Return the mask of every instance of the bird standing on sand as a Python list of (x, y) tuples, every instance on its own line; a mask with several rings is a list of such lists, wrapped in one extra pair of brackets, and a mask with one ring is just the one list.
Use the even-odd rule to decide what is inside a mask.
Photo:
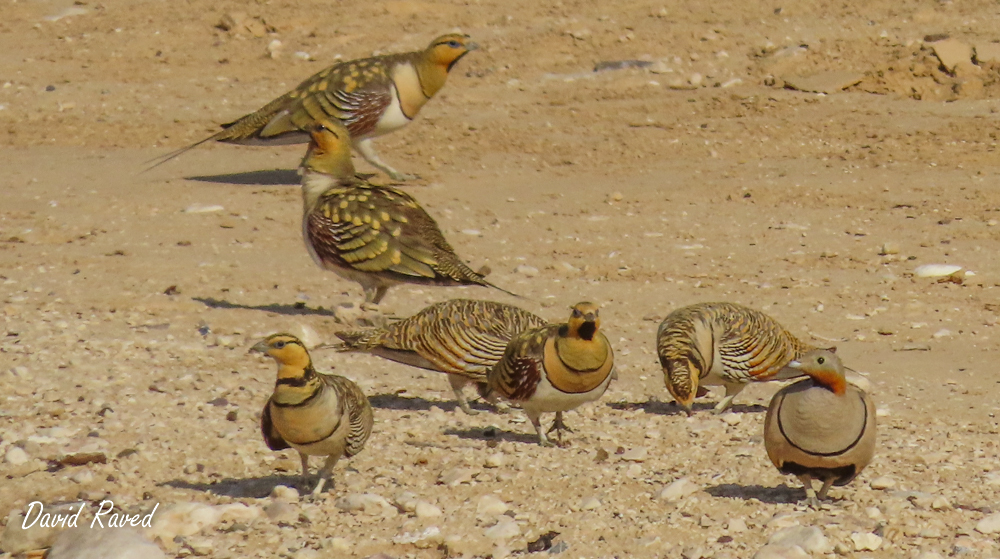
[(355, 332), (337, 332), (336, 335), (344, 341), (340, 351), (366, 352), (390, 360), (425, 369), (447, 373), (460, 408), (467, 414), (479, 413), (472, 409), (462, 389), (469, 383), (485, 384), (488, 372), (501, 358), (508, 343), (513, 336), (525, 330), (546, 325), (545, 320), (515, 306), (489, 301), (457, 299), (431, 305), (412, 316), (387, 327)]
[(373, 428), (373, 412), (367, 397), (355, 383), (345, 377), (317, 373), (313, 367), (309, 353), (301, 341), (293, 335), (280, 333), (272, 335), (253, 346), (250, 350), (266, 354), (278, 363), (277, 379), (274, 390), (263, 410), (261, 418), (261, 430), (268, 448), (274, 451), (293, 448), (299, 453), (302, 465), (303, 482), (308, 476), (308, 456), (327, 456), (326, 461), (318, 474), (318, 481), (312, 492), (313, 498), (320, 494), (334, 467), (342, 456), (351, 457), (361, 452)]
[(657, 334), (657, 350), (667, 389), (677, 402), (691, 416), (694, 398), (705, 394), (704, 385), (723, 385), (726, 389), (726, 397), (715, 406), (715, 412), (720, 413), (728, 409), (736, 395), (749, 383), (793, 378), (803, 375), (798, 371), (785, 368), (788, 362), (815, 348), (796, 338), (770, 317), (758, 311), (734, 303), (700, 303), (672, 311), (660, 325)]
[(540, 424), (540, 414), (546, 412), (556, 412), (556, 419), (549, 431), (557, 430), (561, 444), (563, 430), (570, 430), (563, 421), (563, 412), (600, 398), (610, 384), (613, 367), (613, 350), (606, 336), (600, 331), (599, 307), (587, 301), (574, 305), (568, 323), (551, 325), (524, 331), (513, 338), (507, 346), (502, 358), (488, 374), (488, 387), (484, 397), (496, 394), (521, 405), (537, 432), (540, 446), (552, 446)]
[(317, 122), (338, 119), (349, 131), (354, 148), (371, 164), (399, 182), (417, 177), (396, 170), (381, 160), (371, 144), (373, 138), (398, 130), (414, 119), (422, 107), (444, 86), (449, 72), (462, 57), (478, 47), (466, 34), (447, 34), (434, 39), (425, 50), (340, 62), (313, 75), (294, 89), (253, 112), (223, 126), (223, 130), (192, 145), (167, 155), (157, 165), (161, 164), (207, 141), (254, 145), (278, 145), (304, 143), (309, 140), (308, 132)]
[[(844, 486), (860, 473), (873, 459), (876, 442), (876, 411), (872, 399), (862, 390), (846, 381), (843, 365), (835, 353), (828, 350), (813, 350), (787, 365), (801, 371), (810, 377), (786, 387), (775, 394), (771, 401), (766, 415), (764, 436), (766, 451), (773, 464), (783, 473), (797, 476), (804, 484), (808, 504), (817, 509), (819, 500), (824, 500), (831, 485)], [(813, 490), (812, 479), (820, 479), (824, 483), (818, 494)]]
[(327, 121), (312, 127), (310, 144), (302, 164), (303, 226), (304, 240), (313, 259), (320, 267), (334, 272), (344, 278), (362, 284), (366, 305), (377, 305), (391, 286), (406, 283), (442, 286), (477, 285), (503, 290), (490, 283), (460, 260), (434, 221), (412, 196), (397, 189), (372, 185), (356, 175), (351, 161), (348, 132), (335, 121)]

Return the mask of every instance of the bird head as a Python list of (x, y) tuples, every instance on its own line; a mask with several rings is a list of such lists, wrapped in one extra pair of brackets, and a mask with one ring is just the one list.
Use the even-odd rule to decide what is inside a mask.
[(696, 372), (697, 368), (689, 359), (674, 359), (668, 361), (661, 358), (664, 374), (665, 386), (678, 405), (683, 408), (688, 417), (693, 416), (693, 404), (695, 399), (704, 389), (699, 387), (699, 376)]
[(568, 329), (567, 336), (581, 338), (585, 340), (592, 340), (599, 328), (600, 324), (599, 309), (595, 304), (588, 302), (580, 302), (572, 307), (570, 318), (567, 323)]
[(353, 177), (355, 172), (351, 159), (351, 141), (349, 132), (340, 122), (332, 119), (323, 119), (318, 121), (309, 128), (310, 142), (304, 159), (301, 166), (308, 170), (340, 178), (346, 178)]
[(847, 384), (843, 364), (839, 358), (833, 351), (826, 349), (819, 349), (805, 353), (796, 360), (789, 362), (787, 367), (799, 370), (810, 377), (817, 383), (827, 388), (836, 394), (844, 394)]
[(478, 49), (478, 44), (472, 41), (468, 35), (451, 33), (443, 35), (433, 40), (425, 51), (425, 55), (428, 60), (443, 67), (445, 67), (449, 72), (456, 62), (469, 52)]
[(284, 333), (279, 333), (271, 335), (254, 345), (250, 351), (262, 353), (272, 358), (282, 367), (288, 366), (305, 369), (310, 366), (311, 360), (308, 352), (302, 341), (290, 334)]

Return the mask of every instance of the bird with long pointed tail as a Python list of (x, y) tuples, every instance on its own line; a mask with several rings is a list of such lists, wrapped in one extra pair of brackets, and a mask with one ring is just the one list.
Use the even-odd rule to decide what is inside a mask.
[(456, 254), (436, 223), (411, 195), (394, 188), (373, 185), (355, 174), (350, 154), (350, 140), (347, 130), (335, 121), (325, 121), (311, 128), (311, 141), (301, 168), (304, 209), (303, 218), (303, 235), (310, 254), (318, 265), (362, 286), (366, 305), (377, 305), (391, 286), (406, 283), (440, 286), (476, 285), (494, 288), (513, 295), (487, 281), (483, 275), (469, 268)]
[(678, 309), (670, 313), (659, 326), (657, 334), (657, 352), (663, 371), (666, 387), (677, 403), (691, 416), (694, 398), (706, 395), (705, 385), (724, 385), (727, 395), (715, 406), (715, 412), (720, 413), (729, 408), (737, 394), (745, 388), (748, 383), (787, 379), (802, 376), (801, 372), (786, 368), (787, 363), (814, 348), (793, 336), (776, 321), (763, 313), (741, 305), (730, 303), (700, 303)]
[(164, 156), (154, 167), (208, 141), (253, 145), (276, 145), (306, 143), (309, 139), (309, 131), (317, 122), (337, 119), (349, 130), (353, 147), (370, 163), (399, 182), (417, 177), (396, 170), (379, 157), (372, 144), (372, 139), (402, 128), (416, 117), (421, 108), (445, 85), (449, 72), (461, 58), (478, 47), (468, 35), (452, 33), (437, 37), (424, 50), (340, 62), (313, 75), (292, 90), (255, 111), (223, 126), (223, 130), (192, 145)]
[(272, 394), (265, 405), (261, 417), (261, 429), (266, 445), (272, 450), (295, 449), (301, 457), (303, 484), (309, 476), (308, 460), (309, 456), (325, 456), (326, 460), (318, 473), (318, 480), (310, 495), (319, 496), (341, 457), (352, 457), (361, 452), (372, 431), (373, 423), (373, 412), (367, 397), (355, 383), (342, 376), (316, 373), (308, 351), (298, 338), (289, 334), (280, 333), (269, 336), (252, 347), (251, 351), (259, 352), (273, 358), (278, 364), (277, 380)]
[(446, 373), (460, 408), (467, 414), (479, 413), (472, 409), (463, 391), (469, 383), (486, 384), (488, 371), (501, 359), (509, 341), (517, 334), (525, 330), (544, 326), (548, 321), (515, 306), (491, 301), (456, 299), (431, 305), (412, 316), (385, 327), (361, 331), (344, 331), (335, 333), (344, 342), (338, 349), (349, 352), (364, 352), (414, 367)]
[(523, 331), (509, 341), (501, 359), (488, 374), (485, 397), (496, 395), (520, 404), (537, 432), (540, 446), (552, 446), (540, 423), (541, 413), (556, 412), (555, 420), (548, 432), (556, 430), (561, 444), (563, 431), (570, 431), (563, 419), (563, 413), (601, 398), (611, 381), (614, 364), (613, 352), (610, 342), (600, 330), (599, 308), (591, 302), (582, 302), (573, 306), (567, 323), (550, 325)]
[[(775, 394), (770, 403), (765, 420), (764, 440), (767, 453), (771, 461), (782, 473), (797, 476), (804, 485), (807, 503), (816, 509), (832, 485), (844, 486), (855, 478), (873, 459), (876, 443), (876, 410), (871, 397), (858, 387), (847, 382), (841, 360), (831, 350), (814, 350), (789, 363), (788, 367), (798, 370), (810, 377), (785, 387)], [(822, 481), (822, 488), (816, 493), (811, 482), (815, 479)]]

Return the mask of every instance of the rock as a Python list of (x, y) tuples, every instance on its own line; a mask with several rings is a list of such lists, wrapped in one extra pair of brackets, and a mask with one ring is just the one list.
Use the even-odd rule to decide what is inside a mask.
[(864, 79), (864, 74), (850, 71), (831, 71), (803, 76), (799, 75), (787, 75), (781, 77), (786, 87), (800, 91), (833, 94), (856, 84)]
[(733, 533), (741, 533), (747, 531), (748, 527), (744, 519), (740, 518), (734, 518), (728, 522), (727, 527), (728, 532)]
[(538, 276), (539, 270), (535, 267), (522, 264), (517, 266), (513, 271), (530, 278)]
[(984, 534), (992, 534), (1000, 532), (1000, 513), (995, 513), (981, 519), (976, 525), (975, 530)]
[(942, 496), (938, 496), (933, 499), (930, 505), (930, 509), (939, 511), (944, 510), (948, 510), (953, 509), (949, 501), (946, 497)]
[(210, 539), (203, 537), (194, 537), (190, 538), (186, 538), (185, 545), (195, 556), (208, 556), (212, 554), (214, 550), (214, 545)]
[(293, 525), (299, 522), (299, 511), (297, 507), (288, 502), (281, 500), (276, 500), (265, 506), (263, 510), (266, 516), (273, 522), (277, 524), (284, 524)]
[(221, 519), (223, 511), (211, 506), (200, 503), (189, 502), (173, 504), (157, 511), (153, 518), (151, 527), (147, 533), (153, 539), (159, 538), (164, 542), (170, 542), (177, 536), (189, 536), (197, 534), (203, 529), (217, 524)]
[(784, 547), (771, 545), (767, 545), (759, 549), (752, 559), (807, 559), (811, 556), (799, 547)]
[(875, 551), (881, 546), (883, 539), (878, 535), (871, 533), (853, 532), (850, 537), (854, 545), (855, 551)]
[(443, 471), (439, 477), (438, 482), (449, 487), (455, 487), (463, 483), (470, 483), (472, 480), (472, 469), (464, 468), (459, 467)]
[(505, 513), (509, 508), (505, 502), (493, 495), (485, 495), (479, 499), (477, 504), (476, 513), (477, 518), (485, 520), (497, 517)]
[(445, 541), (437, 526), (431, 526), (421, 532), (413, 533), (407, 532), (396, 536), (392, 539), (393, 543), (400, 544), (411, 544), (418, 548), (425, 549), (432, 547), (436, 547)]
[(4, 456), (4, 462), (13, 466), (18, 466), (26, 463), (30, 459), (27, 453), (23, 448), (16, 446), (10, 446)]
[(668, 501), (674, 501), (682, 499), (700, 490), (700, 486), (692, 482), (685, 477), (676, 480), (659, 491), (656, 496), (657, 499)]
[(952, 276), (962, 271), (963, 267), (958, 265), (938, 264), (925, 264), (914, 269), (914, 276), (921, 278), (939, 278)]
[(393, 503), (402, 511), (408, 513), (414, 513), (416, 509), (416, 506), (419, 501), (418, 497), (413, 492), (404, 491), (396, 496)]
[(973, 53), (971, 46), (954, 39), (947, 39), (931, 43), (931, 48), (943, 67), (950, 73), (953, 72), (958, 64), (971, 61)]
[(292, 487), (281, 485), (277, 485), (272, 490), (269, 496), (272, 500), (282, 500), (291, 503), (298, 502), (300, 497), (298, 490)]
[(318, 333), (312, 327), (307, 324), (301, 323), (297, 323), (292, 329), (291, 333), (300, 339), (308, 349), (314, 348), (322, 343), (323, 341)]
[(581, 502), (580, 508), (583, 510), (595, 510), (600, 508), (602, 504), (600, 500), (596, 497), (593, 496), (589, 496), (584, 498)]
[(723, 422), (730, 426), (735, 426), (740, 424), (742, 420), (741, 415), (730, 412), (719, 415)]
[(83, 469), (69, 476), (69, 479), (74, 482), (82, 485), (91, 483), (94, 479), (94, 474), (88, 469)]
[[(39, 514), (38, 506), (25, 511), (13, 510), (8, 514), (6, 526), (0, 536), (0, 552), (15, 554), (50, 547), (61, 530), (60, 528), (42, 527), (39, 522), (35, 522), (26, 529), (22, 528), (25, 520), (25, 512), (29, 517), (29, 523)], [(62, 507), (55, 509), (64, 514), (78, 512), (78, 508), (74, 507), (72, 511)], [(46, 505), (45, 512), (52, 512), (53, 505)]]
[(291, 559), (323, 559), (327, 556), (316, 550), (309, 548), (303, 548), (292, 554)]
[(622, 461), (642, 462), (646, 459), (648, 452), (645, 447), (636, 447), (625, 451), (621, 456)]
[(420, 500), (416, 505), (414, 511), (416, 516), (421, 519), (436, 518), (444, 515), (441, 509), (429, 503)]
[(193, 204), (183, 210), (183, 213), (211, 213), (220, 212), (224, 211), (224, 207), (220, 205)]
[(980, 43), (975, 45), (975, 56), (976, 60), (979, 64), (990, 63), (996, 63), (1000, 62), (1000, 43)]
[(91, 529), (87, 526), (67, 530), (60, 534), (47, 555), (48, 559), (166, 559), (164, 552), (155, 544), (145, 538), (139, 530), (133, 528)]
[(896, 485), (895, 480), (890, 477), (886, 476), (881, 476), (874, 479), (870, 483), (870, 488), (878, 490), (884, 490), (893, 489)]
[(914, 558), (917, 559), (945, 559), (941, 555), (935, 552), (931, 551), (927, 551), (921, 553)]
[(484, 462), (484, 467), (489, 468), (497, 468), (501, 467), (505, 464), (506, 460), (504, 453), (495, 453), (488, 456)]
[(847, 382), (854, 385), (867, 393), (871, 393), (873, 388), (871, 381), (866, 377), (851, 371), (846, 371), (845, 375)]
[(345, 554), (351, 550), (350, 542), (346, 538), (340, 537), (332, 537), (325, 541), (323, 547), (332, 551), (341, 553), (345, 553)]
[(684, 547), (681, 552), (682, 559), (701, 559), (705, 556), (705, 552), (703, 547), (695, 545), (690, 545)]
[(809, 553), (823, 554), (831, 551), (833, 547), (820, 528), (813, 526), (792, 526), (780, 530), (771, 536), (767, 544), (782, 547), (798, 547)]
[(253, 521), (260, 517), (263, 513), (262, 509), (256, 506), (250, 506), (240, 503), (232, 503), (230, 504), (218, 505), (214, 507), (215, 511), (219, 513), (219, 522), (227, 521), (248, 523)]
[(347, 512), (356, 513), (363, 512), (367, 514), (376, 515), (384, 514), (391, 510), (396, 511), (389, 502), (379, 495), (368, 493), (360, 494), (354, 493), (342, 497), (336, 500), (335, 505), (338, 508)]
[(495, 525), (487, 529), (484, 534), (488, 539), (497, 540), (506, 540), (520, 535), (520, 529), (516, 522), (511, 518), (507, 516), (501, 516)]
[(273, 59), (277, 59), (280, 55), (283, 45), (281, 41), (277, 39), (273, 39), (268, 45), (266, 49), (269, 57)]

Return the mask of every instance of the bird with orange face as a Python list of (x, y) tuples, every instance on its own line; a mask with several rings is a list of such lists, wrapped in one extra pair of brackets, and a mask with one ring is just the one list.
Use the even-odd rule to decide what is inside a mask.
[(614, 367), (613, 349), (606, 336), (600, 330), (599, 308), (591, 302), (582, 302), (573, 306), (568, 322), (525, 330), (511, 339), (501, 359), (488, 374), (484, 398), (497, 395), (521, 405), (536, 431), (541, 446), (552, 446), (540, 423), (541, 413), (556, 412), (556, 420), (548, 432), (558, 431), (560, 444), (563, 430), (570, 430), (563, 421), (563, 413), (600, 398), (610, 384)]
[(258, 110), (223, 126), (223, 130), (190, 146), (164, 156), (155, 166), (163, 163), (203, 143), (210, 141), (250, 145), (283, 145), (309, 142), (309, 129), (322, 120), (337, 119), (349, 130), (353, 147), (370, 163), (399, 182), (417, 177), (398, 171), (383, 161), (374, 150), (372, 139), (399, 129), (413, 120), (424, 105), (445, 85), (449, 72), (461, 58), (479, 47), (468, 35), (451, 33), (437, 37), (424, 50), (339, 62), (311, 76), (292, 90), (268, 103)]

